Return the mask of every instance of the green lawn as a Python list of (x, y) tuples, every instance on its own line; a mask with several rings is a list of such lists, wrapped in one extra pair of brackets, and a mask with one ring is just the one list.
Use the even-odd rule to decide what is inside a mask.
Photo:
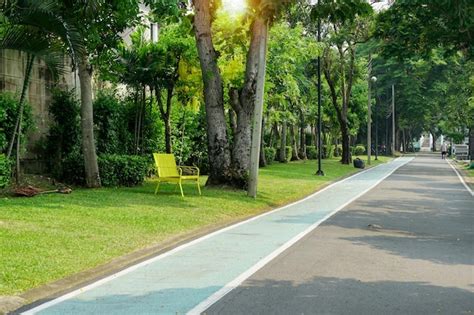
[[(197, 196), (195, 186), (186, 186), (184, 200), (171, 185), (163, 185), (161, 194), (153, 195), (155, 184), (152, 180), (140, 187), (132, 188), (104, 189), (90, 190), (78, 189), (69, 195), (43, 195), (32, 198), (0, 198), (0, 295), (12, 295), (90, 268), (108, 262), (113, 258), (175, 236), (218, 224), (234, 221), (254, 215), (305, 196), (313, 192), (326, 183), (356, 171), (352, 166), (343, 166), (336, 160), (324, 160), (323, 168), (328, 176), (322, 177), (314, 176), (316, 168), (316, 161), (275, 164), (261, 170), (258, 200), (247, 198), (244, 192), (219, 189), (204, 188), (202, 197)], [(203, 185), (206, 178), (202, 178)]]

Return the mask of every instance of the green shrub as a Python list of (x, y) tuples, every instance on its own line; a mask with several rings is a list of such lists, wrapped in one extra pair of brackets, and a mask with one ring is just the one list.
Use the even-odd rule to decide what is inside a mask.
[(264, 153), (267, 164), (272, 164), (275, 160), (276, 156), (276, 152), (277, 152), (275, 148), (269, 147), (265, 147), (264, 149)]
[(55, 175), (55, 177), (69, 184), (81, 186), (85, 186), (85, 176), (84, 161), (82, 155), (79, 153), (72, 153), (61, 161), (61, 169), (60, 173)]
[(94, 109), (94, 116), (95, 132), (97, 143), (97, 154), (124, 154), (127, 150), (127, 146), (123, 145), (128, 135), (127, 124), (126, 119), (123, 119), (125, 112), (125, 107), (120, 103), (118, 99), (109, 92), (100, 92), (95, 100), (93, 105)]
[[(292, 157), (292, 147), (290, 146), (286, 146), (285, 149), (286, 157), (286, 161), (282, 161), (285, 163), (290, 162)], [(276, 159), (279, 160), (280, 152), (280, 148), (278, 148), (276, 154)], [(282, 162), (281, 160), (280, 162)]]
[[(12, 93), (4, 92), (0, 94), (0, 152), (6, 152), (8, 143), (12, 138), (13, 132), (15, 128), (16, 120), (18, 116), (18, 109), (19, 103), (16, 97)], [(25, 143), (24, 139), (26, 135), (33, 125), (33, 121), (31, 107), (25, 102), (24, 107), (22, 126), (22, 139), (21, 143)]]
[(314, 146), (307, 146), (307, 155), (308, 159), (313, 160), (318, 158), (318, 151), (316, 147)]
[(335, 156), (334, 153), (334, 146), (332, 145), (323, 145), (323, 158), (331, 158)]
[(10, 180), (11, 168), (11, 164), (4, 154), (0, 154), (0, 188), (4, 188), (9, 185)]
[(356, 156), (362, 155), (364, 154), (366, 150), (364, 146), (362, 145), (358, 145), (354, 148), (353, 153)]
[(149, 163), (147, 158), (139, 156), (117, 155), (104, 155), (99, 157), (99, 168), (103, 186), (134, 186), (142, 184), (147, 174)]
[[(102, 185), (105, 187), (128, 186), (134, 186), (142, 184), (149, 170), (149, 161), (146, 157), (127, 155), (101, 155), (98, 159), (99, 169)], [(62, 180), (68, 183), (78, 185), (85, 185), (85, 175), (83, 157), (79, 154), (72, 154), (63, 160), (62, 166), (63, 170), (62, 176)]]
[(49, 110), (52, 120), (49, 132), (44, 145), (44, 159), (48, 161), (48, 168), (54, 177), (60, 176), (62, 172), (62, 167), (61, 162), (64, 157), (68, 157), (74, 154), (78, 155), (81, 149), (80, 146), (80, 106), (75, 94), (74, 90), (61, 90), (57, 89), (53, 91), (52, 101), (50, 105)]
[(342, 145), (340, 144), (336, 145), (338, 146), (334, 145), (332, 146), (333, 148), (333, 156), (336, 157), (342, 156)]

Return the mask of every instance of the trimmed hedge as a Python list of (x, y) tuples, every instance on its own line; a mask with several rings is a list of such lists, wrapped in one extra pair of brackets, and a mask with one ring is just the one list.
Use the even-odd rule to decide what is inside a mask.
[(9, 185), (10, 179), (11, 170), (11, 166), (10, 162), (6, 157), (4, 154), (0, 154), (0, 188), (4, 188)]
[(264, 149), (264, 153), (267, 164), (271, 164), (275, 161), (276, 155), (277, 152), (275, 148), (269, 147), (265, 147)]
[(357, 145), (353, 150), (353, 154), (356, 156), (363, 155), (365, 152), (366, 151), (365, 146), (361, 145)]
[[(148, 172), (149, 166), (149, 162), (147, 158), (139, 156), (125, 155), (101, 155), (98, 159), (99, 169), (102, 185), (105, 187), (130, 186), (134, 186), (142, 184)], [(85, 178), (84, 165), (82, 156), (78, 154), (74, 154), (63, 160), (63, 165), (62, 180), (68, 183), (78, 185), (85, 185)]]

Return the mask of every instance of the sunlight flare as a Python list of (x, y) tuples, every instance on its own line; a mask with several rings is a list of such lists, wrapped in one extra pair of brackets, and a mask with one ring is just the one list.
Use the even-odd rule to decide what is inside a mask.
[(247, 5), (246, 0), (223, 0), (223, 10), (232, 16), (239, 16), (244, 15), (247, 9)]

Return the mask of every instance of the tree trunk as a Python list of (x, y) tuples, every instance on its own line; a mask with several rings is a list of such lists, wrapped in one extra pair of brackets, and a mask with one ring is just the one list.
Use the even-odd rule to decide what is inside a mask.
[(342, 147), (341, 163), (344, 164), (349, 164), (352, 162), (350, 150), (350, 137), (348, 128), (347, 123), (343, 125), (341, 125)]
[(161, 89), (157, 85), (155, 88), (155, 93), (157, 101), (158, 108), (160, 113), (161, 120), (163, 121), (165, 128), (165, 149), (166, 153), (170, 154), (172, 153), (171, 138), (171, 109), (173, 93), (173, 87), (167, 88), (166, 104), (166, 108), (164, 104), (163, 105), (162, 93)]
[(137, 154), (137, 153), (139, 134), (138, 128), (139, 124), (138, 122), (140, 113), (139, 110), (140, 106), (139, 104), (140, 90), (138, 86), (136, 88), (136, 92), (134, 96), (134, 104), (136, 108), (135, 113), (134, 133), (133, 148), (132, 154)]
[(252, 117), (253, 111), (240, 108), (237, 112), (237, 128), (234, 137), (232, 156), (232, 176), (234, 181), (238, 188), (246, 188), (247, 184), (248, 172), (250, 164), (251, 129)]
[(94, 134), (92, 92), (92, 68), (89, 64), (85, 56), (83, 56), (78, 64), (81, 93), (81, 120), (82, 142), (82, 147), (84, 159), (86, 186), (90, 188), (100, 187), (101, 185), (95, 145)]
[(436, 134), (430, 131), (431, 134), (433, 138), (432, 147), (432, 152), (436, 152), (437, 150), (436, 146), (437, 136), (435, 135)]
[(16, 139), (20, 137), (21, 133), (21, 124), (23, 116), (26, 94), (28, 90), (31, 78), (31, 75), (35, 57), (34, 55), (27, 55), (27, 61), (24, 80), (23, 81), (23, 85), (19, 103), (18, 114), (13, 132), (12, 138), (10, 141), (7, 153), (7, 159), (9, 159), (12, 153), (14, 144)]
[(285, 120), (282, 125), (281, 139), (280, 144), (279, 161), (283, 163), (285, 163), (287, 162), (286, 151), (287, 133), (287, 124)]
[(471, 164), (471, 167), (473, 167), (474, 159), (474, 127), (471, 127), (469, 130), (469, 152)]
[(277, 123), (274, 123), (272, 128), (270, 136), (270, 140), (269, 147), (274, 147), (275, 139), (276, 137), (278, 140), (279, 134), (279, 132)]
[(172, 103), (173, 93), (174, 87), (172, 86), (168, 88), (167, 93), (167, 103), (166, 107), (165, 124), (165, 141), (166, 153), (170, 154), (172, 153), (171, 136), (171, 119)]
[(316, 124), (312, 124), (314, 125), (311, 125), (311, 144), (315, 146), (315, 148), (318, 148), (318, 143), (317, 128)]
[(262, 123), (262, 129), (260, 147), (260, 151), (259, 166), (262, 167), (266, 167), (267, 165), (267, 163), (264, 150), (265, 146), (264, 138), (265, 132), (265, 122), (266, 124), (265, 118), (263, 118)]
[(21, 150), (21, 140), (22, 126), (24, 107), (26, 95), (30, 83), (32, 70), (34, 62), (35, 56), (33, 55), (27, 55), (27, 61), (26, 68), (22, 91), (18, 108), (18, 115), (10, 144), (8, 150), (7, 159), (10, 158), (15, 140), (16, 137), (16, 166), (15, 179), (17, 186), (20, 182), (21, 176), (21, 166), (20, 162)]
[(233, 140), (235, 137), (235, 136), (237, 129), (237, 120), (235, 111), (231, 108), (228, 110), (229, 118), (229, 123), (231, 131), (232, 135), (231, 133)]
[(300, 115), (300, 146), (299, 155), (301, 159), (305, 160), (307, 159), (306, 146), (306, 129), (303, 112), (301, 112)]
[(257, 80), (260, 48), (262, 43), (261, 40), (266, 37), (262, 35), (266, 30), (266, 19), (256, 16), (251, 26), (251, 39), (246, 61), (246, 68), (244, 84), (240, 92), (234, 88), (231, 92), (231, 104), (237, 115), (237, 129), (235, 134), (232, 155), (232, 174), (236, 186), (240, 188), (247, 188), (248, 175), (250, 164), (250, 151), (252, 140), (252, 122), (255, 106), (257, 87)]
[(223, 89), (223, 85), (221, 76), (217, 61), (217, 54), (214, 48), (211, 35), (211, 16), (209, 0), (194, 0), (195, 14), (193, 22), (197, 46), (200, 62), (204, 87), (204, 95), (206, 111), (208, 146), (208, 153), (210, 170), (207, 185), (219, 185), (228, 183), (229, 179), (230, 155), (228, 146), (227, 131), (227, 127), (224, 110)]
[(290, 128), (290, 136), (292, 151), (292, 155), (291, 159), (292, 161), (299, 160), (297, 142), (298, 144), (297, 138), (296, 140), (297, 134), (295, 131), (295, 126), (292, 125)]

